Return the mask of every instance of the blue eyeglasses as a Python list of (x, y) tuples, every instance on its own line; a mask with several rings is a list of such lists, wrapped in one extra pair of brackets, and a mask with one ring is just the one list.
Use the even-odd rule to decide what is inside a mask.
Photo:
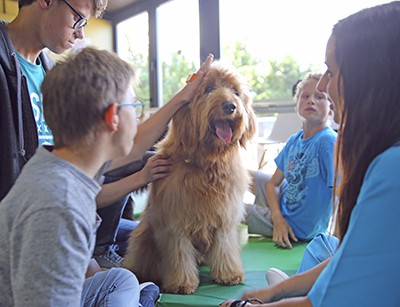
[(78, 12), (65, 0), (62, 1), (69, 6), (69, 7), (79, 18), (75, 23), (73, 26), (73, 29), (80, 29), (86, 27), (88, 25), (88, 21), (87, 21), (86, 17), (83, 16)]
[(138, 102), (132, 103), (121, 103), (115, 104), (119, 107), (130, 106), (134, 107), (136, 115), (140, 116), (143, 115), (144, 109), (144, 103), (142, 101), (138, 100), (135, 100)]

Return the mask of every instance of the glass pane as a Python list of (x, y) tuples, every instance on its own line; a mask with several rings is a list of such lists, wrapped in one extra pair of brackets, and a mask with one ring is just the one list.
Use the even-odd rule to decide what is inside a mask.
[(325, 72), (325, 47), (333, 26), (337, 21), (362, 8), (390, 1), (378, 0), (309, 0), (305, 1), (287, 0), (272, 1), (262, 0), (220, 0), (220, 16), (222, 57), (241, 69), (247, 78), (255, 95), (255, 107), (257, 111), (257, 105), (262, 102), (293, 109), (292, 87), (295, 82), (300, 79), (309, 71)]
[(150, 105), (149, 65), (149, 36), (148, 17), (148, 13), (144, 12), (122, 22), (117, 25), (117, 52), (121, 58), (130, 63), (132, 63), (135, 68), (139, 82), (135, 88), (135, 93), (145, 104), (145, 108), (148, 109)]
[(159, 55), (158, 59), (162, 66), (162, 90), (163, 88), (162, 99), (165, 104), (184, 84), (189, 74), (197, 70), (200, 62), (199, 31), (198, 0), (175, 0), (162, 5), (157, 8)]

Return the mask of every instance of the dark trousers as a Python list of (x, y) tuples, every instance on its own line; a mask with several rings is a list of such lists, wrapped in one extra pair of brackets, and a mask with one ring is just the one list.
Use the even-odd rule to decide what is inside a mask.
[[(95, 253), (102, 253), (108, 249), (108, 247), (114, 244), (118, 244), (119, 248), (118, 252), (120, 255), (124, 255), (127, 247), (127, 241), (131, 232), (137, 226), (138, 222), (125, 219), (122, 219), (123, 212), (128, 200), (129, 195), (127, 195), (116, 202), (106, 207), (97, 210), (98, 215), (101, 217), (102, 221), (97, 231), (95, 249)], [(104, 183), (109, 183), (117, 181), (136, 172), (141, 170), (147, 162), (147, 159), (154, 155), (154, 152), (147, 152), (141, 159), (132, 163), (106, 173)]]

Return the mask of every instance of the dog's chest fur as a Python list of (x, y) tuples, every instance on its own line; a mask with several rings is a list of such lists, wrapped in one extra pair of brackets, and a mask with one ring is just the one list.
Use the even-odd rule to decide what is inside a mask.
[[(194, 160), (190, 161), (181, 161), (177, 163), (171, 173), (165, 180), (168, 184), (160, 182), (153, 185), (155, 196), (159, 193), (165, 196), (168, 192), (165, 188), (172, 185), (180, 187), (174, 190), (174, 197), (176, 205), (175, 212), (174, 223), (179, 223), (184, 235), (191, 239), (191, 240), (198, 250), (205, 250), (211, 245), (215, 230), (222, 227), (228, 227), (232, 222), (239, 223), (243, 213), (243, 204), (242, 199), (248, 184), (248, 173), (242, 165), (240, 158), (227, 161), (221, 161), (218, 163), (203, 165), (196, 164)], [(165, 210), (172, 210), (172, 208), (163, 207), (170, 202), (162, 202), (160, 199), (151, 201), (156, 203), (156, 209), (154, 213), (164, 217)], [(219, 164), (223, 162), (223, 167)], [(233, 222), (232, 219), (238, 219)]]

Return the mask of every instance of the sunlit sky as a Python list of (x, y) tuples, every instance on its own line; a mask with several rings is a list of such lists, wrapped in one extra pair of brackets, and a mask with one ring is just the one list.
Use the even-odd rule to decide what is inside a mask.
[[(361, 9), (390, 1), (384, 0), (249, 0), (220, 0), (221, 32), (221, 40), (222, 46), (239, 40), (245, 42), (248, 50), (253, 55), (263, 61), (267, 61), (271, 59), (280, 59), (286, 55), (292, 55), (301, 65), (323, 65), (325, 53), (325, 46), (333, 25), (339, 20)], [(159, 51), (161, 59), (166, 59), (170, 57), (171, 53), (181, 51), (184, 56), (196, 63), (199, 56), (197, 0), (174, 0), (163, 5), (158, 9), (159, 27)], [(127, 31), (131, 37), (137, 52), (143, 52), (148, 44), (140, 42), (146, 39), (147, 32), (142, 30), (146, 27), (147, 17), (139, 15), (136, 21), (126, 22)]]
[(323, 63), (325, 55), (325, 46), (334, 24), (339, 20), (363, 8), (390, 1), (373, 0), (275, 0), (221, 0), (221, 11), (222, 39), (236, 40), (241, 39), (247, 42), (248, 50), (256, 56), (262, 59), (274, 58), (278, 59), (287, 54), (294, 56), (300, 63)]

